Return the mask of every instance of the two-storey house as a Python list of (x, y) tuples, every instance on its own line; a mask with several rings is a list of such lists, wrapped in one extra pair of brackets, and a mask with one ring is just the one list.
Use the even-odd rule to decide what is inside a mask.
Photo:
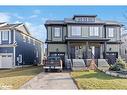
[(25, 25), (21, 23), (19, 24), (14, 24), (0, 23), (0, 68), (13, 68), (25, 65), (29, 65), (38, 64), (42, 63), (43, 49), (43, 42), (42, 42), (39, 40), (31, 36), (31, 35)]
[(62, 57), (64, 59), (92, 59), (93, 57), (96, 59), (102, 59), (109, 58), (114, 59), (118, 58), (118, 57), (120, 53), (121, 35), (121, 29), (122, 25), (116, 21), (105, 21), (98, 18), (97, 19), (97, 15), (75, 15), (71, 18), (66, 18), (63, 20), (47, 20), (45, 24), (45, 26), (47, 30), (47, 37), (46, 41), (47, 45), (47, 56), (52, 55), (58, 55)]

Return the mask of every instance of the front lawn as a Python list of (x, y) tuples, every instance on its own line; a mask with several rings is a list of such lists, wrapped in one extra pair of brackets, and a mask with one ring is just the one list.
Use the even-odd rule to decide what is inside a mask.
[(12, 70), (0, 70), (0, 89), (17, 89), (18, 88), (29, 80), (33, 78), (33, 77), (41, 72), (42, 72), (42, 67), (36, 66), (31, 66), (33, 67), (20, 68)]
[(81, 89), (127, 89), (127, 79), (120, 78), (114, 77), (107, 75), (102, 72), (98, 71), (97, 72), (91, 71), (73, 71), (75, 72), (71, 72), (71, 75), (74, 80), (78, 86), (80, 90)]

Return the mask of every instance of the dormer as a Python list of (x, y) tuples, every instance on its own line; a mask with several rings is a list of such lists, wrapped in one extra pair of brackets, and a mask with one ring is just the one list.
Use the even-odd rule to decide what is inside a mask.
[(95, 22), (96, 16), (98, 15), (74, 15), (73, 20), (75, 20), (77, 22), (83, 22), (81, 23), (86, 22)]

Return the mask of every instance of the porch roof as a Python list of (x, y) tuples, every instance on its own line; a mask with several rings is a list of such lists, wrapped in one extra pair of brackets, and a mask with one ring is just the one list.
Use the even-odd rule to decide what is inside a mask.
[(99, 42), (103, 42), (111, 40), (107, 38), (91, 38), (79, 37), (81, 38), (77, 37), (79, 38), (74, 37), (76, 38), (72, 37), (66, 37), (65, 40), (68, 41), (86, 41)]

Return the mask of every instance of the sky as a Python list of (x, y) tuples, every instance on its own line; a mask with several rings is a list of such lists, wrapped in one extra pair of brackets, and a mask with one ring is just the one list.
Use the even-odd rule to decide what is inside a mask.
[(84, 15), (82, 14), (93, 15), (97, 15), (97, 17), (103, 20), (114, 20), (118, 21), (126, 26), (127, 26), (127, 6), (85, 6), (87, 5), (83, 6), (46, 6), (42, 5), (44, 6), (0, 6), (0, 22), (17, 23), (24, 23), (28, 28), (28, 29), (33, 37), (37, 37), (36, 38), (42, 41), (45, 41), (47, 36), (46, 35), (46, 30), (44, 24), (46, 20), (55, 20), (55, 19), (59, 20), (63, 20), (65, 18), (69, 18), (73, 17), (74, 14), (79, 14)]

